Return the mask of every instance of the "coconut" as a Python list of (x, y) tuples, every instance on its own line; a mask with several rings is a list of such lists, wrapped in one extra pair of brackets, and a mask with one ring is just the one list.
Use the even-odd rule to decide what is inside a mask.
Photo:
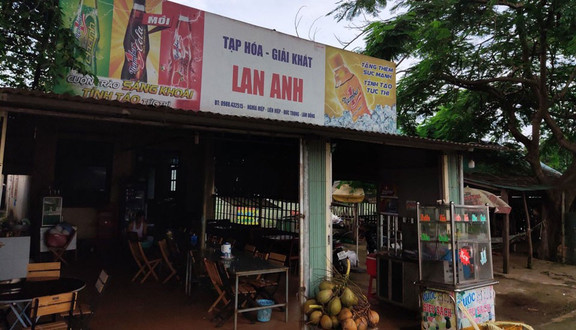
[(335, 297), (329, 302), (328, 307), (328, 311), (330, 315), (335, 315), (339, 314), (342, 308), (342, 307), (340, 299), (341, 298)]
[(328, 280), (323, 280), (319, 285), (319, 289), (320, 291), (329, 289), (332, 290), (335, 286), (336, 285), (332, 282)]
[(357, 330), (366, 330), (368, 327), (368, 322), (366, 318), (364, 317), (360, 317), (355, 320), (356, 327), (357, 325)]
[(305, 314), (309, 314), (315, 309), (310, 308), (311, 305), (316, 305), (317, 303), (316, 299), (311, 298), (306, 301), (303, 306), (303, 310)]
[(343, 330), (357, 330), (357, 326), (355, 322), (352, 318), (348, 318), (341, 323), (342, 327)]
[(338, 315), (338, 319), (343, 323), (343, 321), (347, 319), (351, 319), (353, 316), (353, 315), (350, 309), (345, 307), (344, 308), (343, 307)]
[(343, 291), (340, 297), (341, 301), (342, 304), (347, 307), (351, 307), (357, 304), (358, 303), (358, 299), (351, 289), (347, 287)]
[(331, 329), (333, 326), (332, 320), (330, 316), (325, 314), (321, 317), (320, 321), (320, 325), (322, 329)]
[(379, 322), (379, 315), (376, 311), (372, 310), (370, 310), (368, 314), (368, 318), (369, 324), (371, 327), (376, 327)]
[(326, 289), (324, 290), (319, 291), (316, 297), (317, 302), (321, 304), (325, 304), (331, 300), (333, 293), (331, 289)]
[(323, 314), (322, 311), (318, 310), (316, 310), (312, 312), (309, 317), (309, 323), (314, 325), (318, 325)]
[(332, 323), (332, 327), (334, 328), (338, 328), (340, 324), (340, 323), (337, 316), (333, 315), (334, 316), (331, 316)]

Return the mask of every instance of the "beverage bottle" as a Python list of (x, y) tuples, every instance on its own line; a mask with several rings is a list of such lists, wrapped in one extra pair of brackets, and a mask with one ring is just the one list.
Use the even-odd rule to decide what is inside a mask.
[(147, 82), (146, 61), (150, 46), (149, 44), (148, 27), (144, 24), (143, 19), (145, 12), (145, 0), (135, 0), (131, 11), (123, 43), (125, 54), (125, 58), (121, 73), (121, 79)]
[(78, 41), (80, 46), (84, 49), (84, 62), (91, 71), (92, 73), (96, 74), (96, 53), (100, 35), (99, 30), (99, 25), (97, 5), (97, 0), (80, 0), (74, 21), (71, 28), (74, 35)]
[(344, 110), (350, 111), (354, 122), (361, 116), (365, 114), (370, 114), (362, 87), (360, 81), (357, 76), (353, 74), (345, 64), (341, 54), (337, 53), (329, 59), (329, 64), (334, 74), (335, 90), (339, 101), (344, 108)]
[(171, 86), (186, 88), (189, 88), (190, 83), (192, 83), (194, 71), (192, 67), (193, 56), (192, 53), (192, 31), (190, 19), (186, 16), (180, 15), (175, 29), (171, 52), (170, 73), (170, 82)]

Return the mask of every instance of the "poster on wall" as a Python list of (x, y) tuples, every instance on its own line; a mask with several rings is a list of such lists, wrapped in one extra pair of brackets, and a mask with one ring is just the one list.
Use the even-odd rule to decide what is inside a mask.
[(368, 131), (391, 133), (396, 133), (396, 106), (395, 65), (390, 62), (346, 51), (331, 47), (327, 47), (326, 51), (325, 104), (325, 125)]
[(202, 11), (172, 2), (160, 0), (60, 0), (65, 28), (71, 29), (85, 52), (85, 65), (98, 77), (98, 81), (73, 71), (69, 72), (65, 79), (57, 83), (54, 92), (78, 95), (83, 97), (157, 106), (166, 106), (183, 110), (212, 112), (221, 114), (289, 121), (378, 132), (396, 133), (395, 67), (393, 63), (326, 46)]
[(62, 222), (62, 197), (44, 197), (42, 205), (42, 226), (52, 226)]

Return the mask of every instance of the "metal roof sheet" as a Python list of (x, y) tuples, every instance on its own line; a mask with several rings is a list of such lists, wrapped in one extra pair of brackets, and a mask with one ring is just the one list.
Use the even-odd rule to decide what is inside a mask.
[(280, 135), (301, 136), (315, 136), (329, 138), (338, 138), (391, 145), (437, 150), (451, 150), (470, 151), (474, 149), (501, 150), (506, 149), (500, 145), (488, 144), (455, 142), (389, 133), (366, 132), (347, 128), (329, 127), (313, 124), (243, 116), (227, 115), (202, 111), (195, 111), (176, 109), (164, 106), (158, 107), (127, 103), (111, 100), (100, 100), (75, 96), (50, 93), (24, 89), (0, 88), (0, 109), (10, 111), (40, 115), (63, 116), (96, 120), (110, 120), (132, 122), (137, 124), (160, 125), (180, 127), (188, 127), (196, 129), (228, 130), (253, 134), (264, 133)]

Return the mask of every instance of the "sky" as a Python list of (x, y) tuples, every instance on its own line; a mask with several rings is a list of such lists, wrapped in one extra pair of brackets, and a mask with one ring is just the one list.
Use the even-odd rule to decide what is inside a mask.
[[(359, 27), (364, 23), (365, 19), (358, 19), (353, 22), (345, 21), (337, 22), (333, 16), (325, 16), (332, 10), (337, 7), (337, 0), (170, 0), (182, 4), (208, 12), (269, 29), (275, 29), (276, 31), (339, 48), (345, 48), (339, 41), (350, 42), (360, 33)], [(344, 49), (352, 51), (358, 48), (364, 48), (364, 42), (362, 36)], [(295, 21), (299, 22), (297, 29)]]

